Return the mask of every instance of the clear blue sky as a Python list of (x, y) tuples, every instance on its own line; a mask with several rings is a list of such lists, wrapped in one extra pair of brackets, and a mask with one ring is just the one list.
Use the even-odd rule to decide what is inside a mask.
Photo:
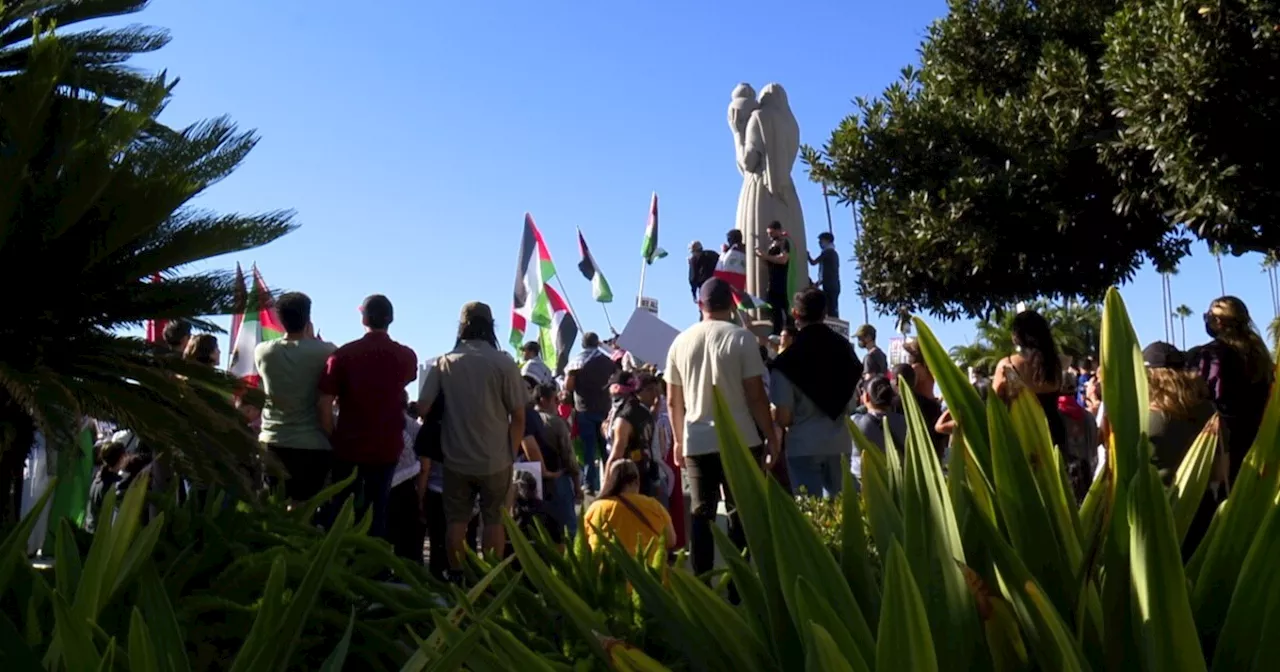
[[(858, 95), (875, 95), (911, 62), (928, 23), (946, 11), (940, 0), (893, 3), (766, 2), (460, 3), (225, 0), (221, 2), (159, 1), (131, 20), (171, 29), (173, 44), (138, 63), (182, 78), (164, 119), (175, 126), (224, 113), (262, 135), (261, 143), (238, 172), (206, 193), (197, 204), (228, 212), (295, 208), (301, 230), (265, 248), (217, 262), (220, 267), (256, 263), (272, 288), (305, 291), (315, 300), (313, 320), (327, 339), (341, 343), (361, 335), (357, 306), (367, 293), (387, 293), (397, 308), (392, 334), (426, 358), (452, 347), (460, 305), (478, 299), (493, 306), (505, 338), (523, 213), (535, 215), (584, 327), (607, 333), (603, 313), (577, 269), (575, 227), (582, 228), (617, 296), (611, 312), (621, 330), (638, 287), (639, 252), (651, 191), (660, 193), (661, 244), (673, 254), (650, 268), (645, 293), (660, 300), (662, 317), (681, 329), (693, 321), (683, 256), (691, 239), (717, 245), (734, 222), (739, 186), (726, 114), (731, 89), (739, 82), (784, 84), (807, 144), (822, 145)], [(1175, 300), (1200, 313), (1220, 292), (1215, 262), (1200, 245), (1173, 282)], [(1256, 257), (1224, 260), (1226, 289), (1244, 298), (1263, 327), (1272, 317), (1270, 296)], [(1142, 340), (1162, 338), (1159, 280), (1148, 268), (1124, 292)], [(826, 226), (822, 195), (797, 162), (796, 174), (810, 238)], [(832, 210), (838, 246), (851, 257), (852, 224), (847, 207)], [(970, 322), (932, 325), (947, 346), (972, 338)], [(842, 300), (845, 316), (862, 314), (848, 290)], [(1187, 327), (1192, 344), (1204, 338), (1197, 316)], [(892, 319), (872, 317), (883, 334), (891, 330)], [(857, 267), (847, 260), (841, 273), (851, 280)]]

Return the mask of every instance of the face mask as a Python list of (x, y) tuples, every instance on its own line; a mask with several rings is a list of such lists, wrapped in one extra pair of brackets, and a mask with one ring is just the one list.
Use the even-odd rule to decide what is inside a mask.
[(1217, 333), (1213, 326), (1213, 320), (1211, 316), (1207, 315), (1204, 317), (1205, 330), (1207, 334), (1210, 338), (1217, 338)]

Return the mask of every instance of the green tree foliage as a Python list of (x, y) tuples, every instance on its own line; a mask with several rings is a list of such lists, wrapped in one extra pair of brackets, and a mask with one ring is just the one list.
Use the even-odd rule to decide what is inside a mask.
[[(1029, 303), (1027, 308), (1041, 313), (1049, 323), (1056, 344), (1060, 353), (1076, 358), (1089, 357), (1097, 359), (1101, 333), (1101, 309), (1099, 305), (1073, 303), (1066, 306), (1051, 305), (1043, 301)], [(993, 319), (981, 319), (975, 324), (976, 334), (973, 344), (953, 346), (949, 353), (952, 359), (962, 366), (993, 373), (998, 362), (1015, 351), (1011, 330), (1016, 311), (1007, 310), (1000, 313)]]
[(1226, 1), (1146, 0), (1123, 3), (1107, 24), (1102, 72), (1121, 121), (1115, 141), (1101, 145), (1106, 163), (1123, 188), (1125, 202), (1147, 202), (1233, 255), (1280, 248), (1280, 194), (1274, 137), (1280, 118), (1280, 81), (1273, 74), (1280, 70), (1280, 4), (1273, 1)]
[[(1097, 301), (1108, 286), (1130, 280), (1146, 259), (1168, 268), (1190, 252), (1191, 234), (1224, 244), (1232, 253), (1261, 248), (1265, 237), (1232, 205), (1253, 192), (1235, 193), (1246, 157), (1231, 159), (1215, 138), (1238, 131), (1233, 124), (1212, 121), (1276, 84), (1257, 84), (1252, 92), (1215, 95), (1223, 81), (1247, 90), (1267, 55), (1255, 55), (1249, 38), (1231, 24), (1200, 40), (1224, 50), (1209, 57), (1205, 46), (1196, 52), (1213, 63), (1197, 82), (1178, 81), (1178, 95), (1196, 100), (1180, 126), (1164, 126), (1162, 100), (1177, 69), (1141, 81), (1135, 67), (1111, 67), (1127, 54), (1176, 59), (1187, 69), (1190, 55), (1167, 56), (1183, 45), (1164, 43), (1159, 35), (1139, 34), (1137, 17), (1178, 7), (1194, 21), (1207, 21), (1193, 6), (1175, 2), (1078, 0), (1032, 3), (989, 0), (951, 0), (949, 14), (929, 27), (918, 69), (910, 67), (878, 97), (857, 99), (857, 112), (840, 123), (821, 152), (809, 155), (813, 180), (826, 183), (841, 200), (861, 207), (864, 228), (857, 252), (869, 296), (881, 310), (908, 309), (947, 317), (980, 316), (1016, 301), (1047, 297)], [(1165, 183), (1166, 154), (1146, 148), (1157, 137), (1169, 143), (1181, 142), (1179, 177)], [(1221, 142), (1273, 157), (1244, 133), (1241, 139)], [(1265, 36), (1254, 38), (1260, 47), (1274, 42), (1272, 20)], [(1277, 212), (1269, 200), (1257, 200), (1265, 207), (1248, 209), (1250, 213)], [(1207, 225), (1203, 219), (1211, 211), (1221, 213)]]
[[(236, 380), (211, 368), (193, 364), (120, 331), (154, 318), (191, 321), (197, 328), (216, 332), (217, 326), (198, 317), (229, 313), (235, 294), (233, 278), (227, 272), (178, 273), (189, 264), (267, 244), (293, 229), (288, 211), (253, 215), (220, 214), (193, 207), (189, 201), (238, 167), (257, 140), (252, 133), (240, 132), (226, 118), (201, 122), (176, 132), (150, 133), (173, 87), (163, 75), (139, 80), (129, 99), (113, 105), (66, 86), (85, 65), (75, 39), (64, 41), (46, 30), (10, 56), (27, 58), (21, 70), (0, 79), (0, 283), (9, 288), (0, 339), (0, 452), (25, 451), (33, 424), (55, 438), (84, 416), (114, 420), (135, 430), (145, 443), (161, 451), (172, 449), (193, 472), (225, 480), (254, 447), (254, 439), (229, 401)], [(110, 5), (109, 3), (27, 3), (35, 5)], [(165, 276), (162, 282), (149, 282), (154, 273)]]

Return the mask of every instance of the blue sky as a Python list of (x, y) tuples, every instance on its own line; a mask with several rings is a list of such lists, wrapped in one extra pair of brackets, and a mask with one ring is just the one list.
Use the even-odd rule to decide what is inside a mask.
[[(505, 336), (523, 213), (532, 212), (544, 233), (580, 320), (588, 330), (607, 331), (600, 305), (591, 303), (589, 285), (577, 272), (576, 227), (582, 228), (617, 297), (610, 312), (621, 330), (637, 290), (642, 236), (651, 191), (660, 193), (661, 244), (673, 254), (649, 269), (645, 293), (660, 300), (662, 317), (679, 328), (693, 322), (682, 252), (693, 238), (717, 245), (733, 223), (740, 184), (725, 114), (731, 91), (738, 82), (784, 84), (807, 144), (822, 145), (858, 95), (875, 95), (916, 57), (927, 23), (946, 12), (941, 0), (889, 3), (765, 2), (459, 3), (224, 0), (220, 2), (159, 0), (132, 21), (171, 29), (173, 44), (138, 63), (182, 78), (164, 119), (175, 126), (223, 114), (260, 133), (262, 141), (241, 169), (201, 197), (197, 204), (225, 212), (295, 208), (301, 230), (265, 248), (216, 262), (221, 266), (256, 263), (272, 288), (306, 291), (314, 300), (314, 321), (327, 340), (343, 342), (361, 335), (357, 306), (367, 293), (387, 293), (397, 308), (392, 334), (426, 358), (452, 347), (460, 305), (473, 299), (488, 302), (499, 316), (499, 336)], [(1175, 303), (1186, 303), (1199, 315), (1220, 292), (1216, 265), (1201, 245), (1173, 282)], [(1256, 257), (1223, 260), (1226, 288), (1246, 301), (1263, 327), (1272, 317), (1270, 296)], [(1159, 279), (1148, 268), (1123, 290), (1142, 340), (1163, 338)], [(810, 238), (827, 226), (822, 196), (797, 162), (796, 174)], [(844, 256), (851, 256), (852, 222), (848, 208), (833, 208), (835, 236)], [(946, 346), (971, 339), (972, 324), (931, 322)], [(861, 316), (855, 297), (845, 292), (844, 314)], [(846, 260), (842, 272), (849, 288), (857, 266)], [(892, 329), (892, 319), (872, 317), (883, 333)], [(1188, 340), (1204, 340), (1197, 317)]]

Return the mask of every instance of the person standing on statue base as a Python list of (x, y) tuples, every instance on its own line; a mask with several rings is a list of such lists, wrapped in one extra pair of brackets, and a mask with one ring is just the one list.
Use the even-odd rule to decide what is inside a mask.
[(817, 286), (826, 297), (827, 315), (832, 318), (839, 318), (838, 300), (840, 292), (839, 263), (839, 257), (834, 247), (834, 236), (827, 231), (818, 235), (820, 250), (818, 256), (809, 258), (810, 265), (819, 265), (819, 279)]
[(770, 318), (772, 323), (771, 334), (779, 335), (785, 327), (791, 326), (787, 290), (787, 285), (791, 246), (790, 241), (783, 230), (780, 222), (775, 221), (768, 224), (767, 231), (771, 242), (767, 250), (756, 249), (756, 255), (766, 262), (768, 286), (765, 299), (770, 304)]

